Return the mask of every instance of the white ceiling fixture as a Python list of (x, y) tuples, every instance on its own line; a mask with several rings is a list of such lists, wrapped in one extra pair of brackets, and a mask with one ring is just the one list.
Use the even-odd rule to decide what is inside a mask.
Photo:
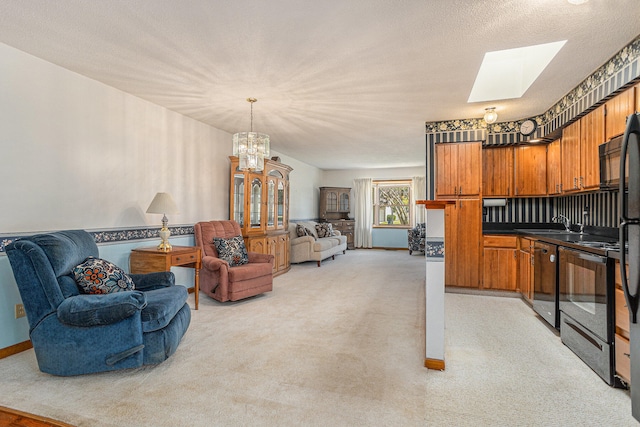
[(580, 5), (588, 2), (588, 0), (566, 0), (571, 4), (576, 5)]
[(486, 53), (467, 102), (477, 102), (518, 98), (522, 97), (527, 90), (549, 64), (566, 42), (565, 40), (556, 42), (491, 52)]
[(495, 123), (498, 117), (495, 107), (487, 107), (489, 108), (485, 108), (485, 113), (483, 118), (487, 124), (490, 124)]

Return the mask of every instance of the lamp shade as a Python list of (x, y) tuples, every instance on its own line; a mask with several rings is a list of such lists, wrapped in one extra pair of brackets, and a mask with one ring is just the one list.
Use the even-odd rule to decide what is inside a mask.
[(178, 214), (179, 211), (175, 202), (170, 194), (165, 192), (158, 192), (155, 196), (145, 213), (168, 214)]

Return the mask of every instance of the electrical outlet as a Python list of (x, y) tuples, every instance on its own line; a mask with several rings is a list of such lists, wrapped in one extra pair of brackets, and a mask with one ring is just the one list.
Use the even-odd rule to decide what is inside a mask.
[(26, 315), (25, 311), (24, 306), (23, 304), (16, 304), (15, 307), (15, 316), (16, 320), (18, 318), (25, 317)]

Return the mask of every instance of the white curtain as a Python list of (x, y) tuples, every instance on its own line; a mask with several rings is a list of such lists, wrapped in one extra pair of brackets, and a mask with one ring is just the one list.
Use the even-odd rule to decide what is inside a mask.
[(412, 227), (419, 223), (424, 223), (426, 220), (426, 214), (424, 206), (415, 204), (416, 200), (426, 200), (426, 176), (414, 176), (412, 179), (412, 185), (411, 190), (413, 207), (414, 211)]
[(372, 178), (354, 179), (354, 213), (355, 219), (354, 246), (357, 248), (372, 248), (372, 234), (373, 212), (372, 189)]

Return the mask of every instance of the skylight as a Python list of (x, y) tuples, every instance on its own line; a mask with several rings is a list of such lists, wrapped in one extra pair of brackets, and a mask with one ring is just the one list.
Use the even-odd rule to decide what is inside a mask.
[(476, 102), (517, 98), (521, 97), (544, 70), (567, 41), (562, 41), (485, 53), (484, 58), (467, 102)]

